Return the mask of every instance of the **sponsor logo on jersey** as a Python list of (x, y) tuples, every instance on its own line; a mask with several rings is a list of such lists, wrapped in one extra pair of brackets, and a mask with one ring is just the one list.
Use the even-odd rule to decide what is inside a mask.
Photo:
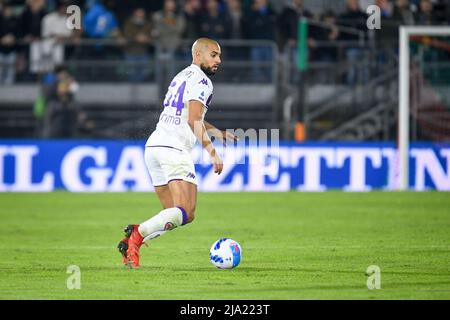
[(208, 81), (206, 79), (203, 79), (198, 83), (201, 84), (208, 86)]
[(169, 115), (162, 113), (159, 120), (168, 124), (179, 125), (181, 124), (181, 117), (177, 116)]

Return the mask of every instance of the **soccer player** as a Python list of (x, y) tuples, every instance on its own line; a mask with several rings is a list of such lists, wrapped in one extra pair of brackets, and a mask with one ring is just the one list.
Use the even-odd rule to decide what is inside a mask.
[(216, 73), (221, 62), (221, 48), (216, 41), (206, 38), (200, 38), (192, 45), (192, 64), (176, 75), (170, 84), (163, 103), (164, 107), (155, 130), (148, 139), (145, 146), (145, 161), (154, 185), (155, 191), (164, 209), (150, 219), (140, 224), (130, 224), (124, 229), (125, 237), (119, 244), (118, 248), (123, 257), (123, 263), (131, 268), (139, 268), (139, 251), (142, 244), (147, 241), (155, 238), (175, 228), (192, 222), (195, 216), (197, 189), (197, 183), (194, 164), (189, 152), (198, 140), (209, 154), (215, 173), (220, 174), (223, 168), (223, 162), (215, 149), (207, 132), (211, 133), (224, 143), (228, 140), (238, 140), (233, 134), (218, 129), (203, 119), (211, 102), (213, 93), (213, 86), (211, 81), (208, 77)]

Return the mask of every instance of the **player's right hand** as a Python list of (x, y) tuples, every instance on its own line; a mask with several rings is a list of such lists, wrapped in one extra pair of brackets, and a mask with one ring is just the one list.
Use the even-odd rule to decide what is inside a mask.
[(214, 169), (214, 173), (216, 173), (219, 175), (220, 175), (223, 169), (223, 162), (222, 160), (215, 150), (213, 150), (210, 155), (211, 156), (211, 160), (213, 164)]

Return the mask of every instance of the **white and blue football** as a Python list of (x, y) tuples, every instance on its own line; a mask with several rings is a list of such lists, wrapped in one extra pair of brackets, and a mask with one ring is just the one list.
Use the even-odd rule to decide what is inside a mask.
[(212, 264), (218, 268), (223, 269), (231, 269), (236, 267), (240, 264), (242, 254), (242, 250), (238, 242), (228, 238), (222, 238), (214, 242), (210, 250), (210, 260)]

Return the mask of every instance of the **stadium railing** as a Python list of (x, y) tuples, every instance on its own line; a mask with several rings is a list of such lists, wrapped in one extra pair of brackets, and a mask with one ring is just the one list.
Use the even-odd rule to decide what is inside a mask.
[[(124, 138), (141, 138), (147, 134), (147, 129), (155, 124), (168, 83), (175, 74), (191, 63), (191, 41), (181, 41), (175, 50), (168, 54), (158, 44), (146, 47), (148, 55), (145, 60), (131, 59), (125, 55), (126, 43), (116, 40), (99, 40), (84, 39), (74, 43), (70, 42), (64, 44), (64, 61), (57, 61), (58, 56), (52, 54), (61, 44), (55, 44), (54, 48), (45, 48), (44, 52), (37, 51), (28, 65), (28, 75), (19, 77), (14, 86), (0, 87), (0, 123), (3, 124), (0, 134), (12, 136), (34, 136), (35, 121), (32, 110), (39, 91), (39, 85), (47, 80), (46, 73), (62, 62), (80, 85), (80, 89), (76, 96), (77, 103), (97, 125), (94, 132), (88, 132), (85, 137)], [(223, 53), (223, 63), (220, 71), (214, 78), (215, 89), (214, 100), (215, 110), (211, 110), (210, 116), (216, 119), (221, 127), (263, 128), (276, 126), (274, 113), (277, 106), (276, 102), (278, 63), (278, 52), (276, 44), (270, 41), (244, 41), (226, 40), (221, 42)], [(255, 61), (251, 59), (252, 55), (261, 58)], [(24, 48), (23, 54), (33, 49)], [(20, 117), (20, 129), (18, 125)]]
[[(390, 129), (391, 121), (386, 121), (386, 114), (390, 114), (397, 98), (392, 94), (392, 88), (396, 87), (398, 59), (396, 53), (396, 43), (391, 38), (381, 41), (374, 32), (363, 32), (359, 29), (338, 25), (339, 32), (348, 34), (342, 38), (352, 40), (315, 41), (309, 48), (309, 57), (306, 69), (300, 73), (297, 67), (297, 53), (295, 47), (285, 53), (285, 68), (287, 76), (283, 77), (283, 86), (289, 94), (285, 94), (286, 109), (283, 116), (284, 120), (291, 118), (295, 121), (303, 123), (306, 131), (304, 136), (309, 140), (387, 140), (392, 138)], [(330, 25), (309, 19), (308, 23), (316, 28), (330, 29)], [(283, 125), (291, 128), (290, 132), (291, 136), (285, 134), (285, 138), (293, 138), (293, 121), (286, 120)], [(379, 112), (384, 104), (386, 112)], [(389, 125), (380, 125), (383, 121)]]
[[(281, 128), (285, 139), (293, 139), (293, 123), (299, 120), (306, 123), (307, 139), (323, 139), (327, 140), (360, 139), (360, 134), (351, 135), (345, 130), (363, 115), (376, 115), (372, 122), (377, 123), (389, 113), (396, 101), (392, 92), (396, 86), (397, 53), (395, 41), (370, 36), (354, 41), (315, 41), (315, 47), (310, 49), (310, 57), (307, 70), (302, 74), (297, 70), (295, 50), (279, 51), (276, 42), (264, 41), (222, 40), (223, 62), (220, 72), (214, 77), (215, 91), (214, 104), (218, 108), (211, 110), (210, 116), (224, 128), (239, 126), (243, 128)], [(81, 86), (77, 99), (79, 103), (98, 124), (94, 132), (89, 132), (87, 137), (132, 137), (144, 135), (144, 128), (152, 126), (157, 119), (157, 111), (171, 77), (191, 61), (190, 40), (181, 41), (172, 54), (167, 54), (157, 45), (147, 46), (149, 59), (142, 61), (126, 59), (125, 54), (126, 43), (116, 40), (101, 40), (84, 39), (76, 43), (67, 43), (64, 50), (66, 55), (64, 62)], [(21, 72), (14, 86), (0, 86), (0, 120), (2, 136), (33, 136), (35, 123), (32, 108), (39, 90), (38, 83), (42, 80), (43, 72)], [(384, 127), (375, 132), (371, 129), (365, 139), (389, 140), (394, 137), (389, 128)], [(349, 58), (346, 53), (349, 48), (359, 48), (361, 55), (357, 60)], [(428, 64), (428, 68), (434, 75), (442, 66), (442, 61)], [(332, 53), (332, 59), (323, 59), (320, 55), (325, 49)], [(20, 52), (28, 58), (30, 49), (22, 43)], [(28, 71), (35, 61), (25, 62), (18, 60)], [(384, 114), (379, 113), (381, 100), (387, 108)], [(349, 72), (353, 69), (354, 75), (353, 82), (349, 81)], [(138, 70), (138, 78), (133, 77), (133, 70)], [(54, 58), (47, 55), (43, 60)], [(360, 126), (353, 131), (361, 132)]]

